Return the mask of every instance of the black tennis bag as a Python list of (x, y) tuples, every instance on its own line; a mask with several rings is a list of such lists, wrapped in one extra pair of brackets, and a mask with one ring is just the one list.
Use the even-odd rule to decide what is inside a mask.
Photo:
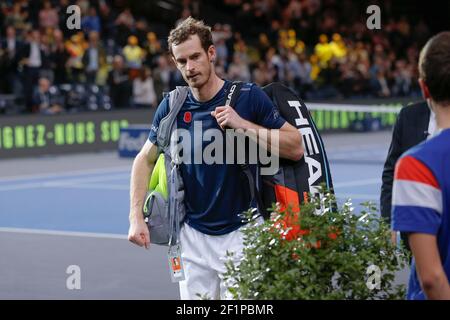
[(294, 161), (286, 159), (280, 159), (279, 171), (273, 175), (259, 175), (258, 180), (259, 194), (263, 209), (271, 208), (274, 202), (278, 202), (282, 210), (289, 206), (296, 212), (295, 208), (300, 208), (302, 203), (308, 200), (308, 194), (316, 195), (321, 193), (319, 188), (322, 184), (331, 191), (333, 187), (329, 165), (323, 142), (315, 124), (305, 104), (294, 91), (280, 83), (272, 83), (262, 88), (262, 89), (272, 100), (282, 117), (301, 132), (304, 146), (304, 157), (298, 161)]

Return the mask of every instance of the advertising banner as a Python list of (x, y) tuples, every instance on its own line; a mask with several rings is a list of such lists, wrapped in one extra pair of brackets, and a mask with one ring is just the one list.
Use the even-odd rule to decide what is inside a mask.
[(77, 113), (54, 116), (42, 115), (29, 115), (0, 117), (0, 159), (37, 156), (109, 150), (116, 150), (120, 136), (120, 130), (137, 124), (141, 127), (150, 127), (153, 116), (154, 110), (135, 110)]

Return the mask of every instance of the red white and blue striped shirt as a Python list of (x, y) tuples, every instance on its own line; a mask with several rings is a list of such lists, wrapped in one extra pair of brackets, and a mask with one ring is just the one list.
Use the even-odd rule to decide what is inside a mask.
[[(450, 129), (446, 129), (431, 139), (416, 146), (401, 157), (396, 166), (394, 178), (392, 205), (392, 218), (394, 230), (410, 233), (424, 233), (436, 236), (442, 263), (447, 276), (450, 280), (450, 147)], [(407, 299), (426, 299), (416, 273), (414, 259), (412, 263)]]

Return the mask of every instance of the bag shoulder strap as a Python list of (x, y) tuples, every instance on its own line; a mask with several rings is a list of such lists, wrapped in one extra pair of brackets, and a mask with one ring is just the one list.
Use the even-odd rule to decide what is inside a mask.
[(172, 246), (179, 243), (180, 225), (184, 216), (184, 210), (179, 206), (183, 206), (184, 193), (183, 188), (184, 185), (182, 179), (179, 175), (179, 170), (178, 165), (174, 164), (171, 158), (171, 149), (170, 151), (172, 133), (177, 129), (177, 117), (186, 99), (189, 92), (189, 87), (185, 86), (177, 86), (176, 88), (164, 96), (168, 99), (169, 107), (169, 112), (160, 122), (157, 135), (157, 140), (158, 146), (164, 154), (164, 157), (167, 157), (165, 163), (165, 167), (168, 180), (168, 207), (169, 227), (168, 234), (169, 238), (168, 245)]
[(185, 86), (178, 86), (168, 94), (169, 108), (169, 112), (160, 122), (157, 135), (157, 142), (159, 147), (165, 152), (167, 151), (170, 146), (170, 141), (172, 132), (176, 127), (176, 120), (177, 116), (181, 109), (187, 97), (189, 91), (189, 87)]
[[(239, 165), (241, 169), (246, 176), (248, 181), (250, 191), (252, 200), (256, 201), (259, 213), (263, 216), (264, 220), (268, 218), (268, 212), (264, 207), (262, 199), (260, 194), (256, 186), (256, 182), (250, 169), (249, 165), (246, 163)], [(240, 94), (242, 86), (245, 84), (240, 81), (236, 81), (231, 83), (231, 84), (227, 89), (225, 97), (225, 105), (235, 108), (237, 100)]]
[(242, 86), (244, 85), (244, 83), (240, 81), (233, 81), (226, 90), (225, 99), (225, 105), (230, 106), (235, 109), (236, 102), (240, 94)]

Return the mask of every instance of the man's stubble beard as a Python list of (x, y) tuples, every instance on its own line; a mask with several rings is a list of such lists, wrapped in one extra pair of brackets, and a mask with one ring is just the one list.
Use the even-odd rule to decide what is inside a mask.
[(212, 74), (212, 69), (210, 66), (209, 70), (210, 71), (206, 73), (202, 73), (201, 72), (200, 77), (204, 74), (207, 75), (204, 77), (206, 77), (205, 81), (204, 81), (200, 83), (195, 83), (193, 84), (188, 81), (187, 82), (185, 78), (185, 80), (191, 88), (197, 88), (195, 89), (199, 90), (205, 85), (209, 82)]

